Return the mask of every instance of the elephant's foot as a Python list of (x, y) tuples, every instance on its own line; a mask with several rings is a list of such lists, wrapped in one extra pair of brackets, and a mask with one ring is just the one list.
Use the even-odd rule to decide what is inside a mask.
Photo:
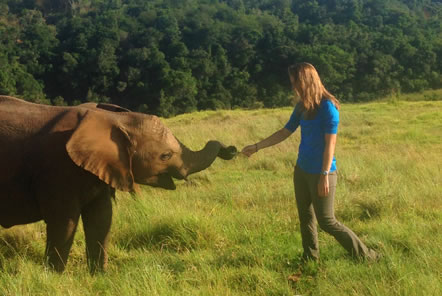
[(65, 256), (62, 255), (63, 252), (59, 252), (57, 248), (53, 248), (50, 250), (46, 250), (46, 260), (49, 267), (55, 271), (59, 273), (62, 273), (65, 269), (65, 267), (67, 263), (67, 255), (65, 259), (61, 258)]
[(106, 194), (87, 205), (82, 211), (82, 218), (86, 241), (86, 249), (89, 268), (91, 275), (99, 271), (105, 271), (107, 264), (108, 256), (106, 251), (108, 243), (112, 217), (112, 210), (111, 197)]
[(92, 275), (96, 274), (96, 273), (105, 271), (107, 267), (108, 256), (106, 250), (102, 247), (97, 245), (96, 247), (89, 247), (87, 250), (88, 264), (89, 270)]
[(48, 265), (56, 271), (60, 273), (64, 271), (72, 244), (77, 225), (78, 223), (79, 215), (75, 218), (66, 219), (51, 221), (47, 221), (47, 240), (45, 256), (47, 260)]

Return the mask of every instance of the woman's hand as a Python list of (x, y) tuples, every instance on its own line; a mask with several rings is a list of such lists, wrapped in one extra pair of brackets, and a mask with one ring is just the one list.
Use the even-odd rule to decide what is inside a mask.
[(329, 184), (328, 175), (321, 175), (318, 184), (318, 195), (321, 197), (327, 197), (329, 193)]
[(258, 148), (256, 144), (252, 144), (254, 145), (249, 145), (244, 147), (241, 152), (243, 154), (247, 156), (247, 157), (251, 157), (250, 156), (258, 151)]

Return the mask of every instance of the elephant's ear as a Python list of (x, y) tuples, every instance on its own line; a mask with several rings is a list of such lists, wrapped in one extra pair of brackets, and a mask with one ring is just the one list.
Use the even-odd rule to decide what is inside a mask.
[(136, 191), (131, 164), (132, 152), (131, 143), (128, 134), (114, 122), (110, 121), (96, 112), (88, 112), (74, 131), (66, 146), (67, 151), (74, 163), (97, 176), (103, 181), (112, 187), (124, 191)]

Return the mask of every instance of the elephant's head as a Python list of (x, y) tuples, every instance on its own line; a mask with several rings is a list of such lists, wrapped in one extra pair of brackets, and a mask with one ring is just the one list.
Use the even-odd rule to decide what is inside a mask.
[(202, 150), (193, 152), (176, 139), (168, 128), (164, 126), (156, 116), (130, 112), (117, 113), (105, 111), (89, 110), (74, 131), (66, 146), (69, 155), (76, 164), (96, 175), (102, 180), (114, 188), (124, 191), (133, 191), (137, 188), (136, 183), (169, 189), (176, 189), (172, 178), (183, 179), (189, 175), (200, 171), (210, 166), (217, 156), (223, 159), (232, 159), (236, 153), (236, 148), (232, 146), (227, 147), (217, 141), (209, 141)]

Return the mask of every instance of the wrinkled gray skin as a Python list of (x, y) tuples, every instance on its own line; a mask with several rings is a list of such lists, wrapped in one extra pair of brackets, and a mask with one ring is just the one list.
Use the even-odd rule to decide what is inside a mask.
[(5, 228), (44, 220), (47, 226), (46, 258), (50, 266), (60, 272), (64, 270), (80, 216), (83, 222), (86, 241), (86, 248), (89, 267), (92, 273), (105, 268), (107, 263), (107, 248), (112, 216), (112, 208), (111, 199), (115, 194), (116, 189), (130, 192), (137, 191), (138, 183), (168, 189), (176, 189), (172, 178), (183, 179), (210, 166), (217, 156), (223, 159), (232, 159), (237, 151), (235, 147), (226, 147), (218, 141), (209, 141), (201, 151), (194, 152), (187, 148), (173, 136), (169, 129), (163, 125), (157, 117), (133, 112), (115, 105), (88, 103), (74, 107), (58, 107), (34, 104), (11, 97), (0, 96), (0, 225)]

